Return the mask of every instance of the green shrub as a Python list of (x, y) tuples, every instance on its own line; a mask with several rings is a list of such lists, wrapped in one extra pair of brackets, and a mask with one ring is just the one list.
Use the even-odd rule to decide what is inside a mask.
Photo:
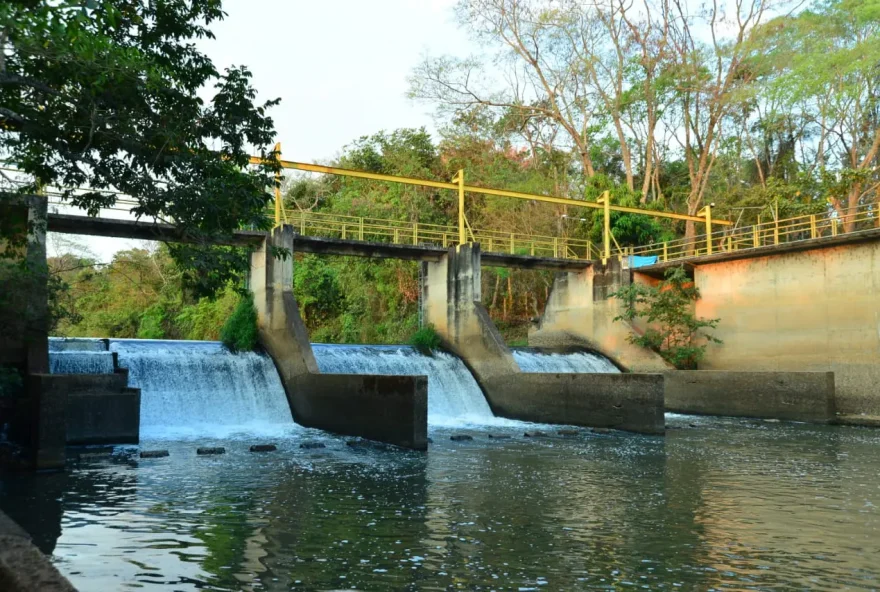
[(441, 338), (432, 325), (426, 325), (415, 332), (410, 339), (410, 344), (422, 353), (429, 354), (441, 347), (442, 342)]
[(700, 298), (699, 291), (689, 279), (681, 266), (666, 271), (665, 279), (655, 286), (633, 283), (619, 289), (612, 296), (623, 301), (623, 313), (613, 320), (631, 323), (636, 319), (642, 319), (648, 326), (642, 335), (630, 335), (628, 339), (632, 343), (656, 352), (677, 369), (696, 369), (699, 361), (703, 359), (708, 343), (722, 344), (720, 340), (706, 332), (716, 328), (720, 320), (697, 318), (693, 312), (693, 303)]
[(253, 295), (249, 292), (242, 297), (232, 313), (223, 326), (220, 333), (220, 338), (224, 345), (232, 352), (245, 351), (251, 351), (256, 348), (258, 341), (257, 312), (253, 302)]

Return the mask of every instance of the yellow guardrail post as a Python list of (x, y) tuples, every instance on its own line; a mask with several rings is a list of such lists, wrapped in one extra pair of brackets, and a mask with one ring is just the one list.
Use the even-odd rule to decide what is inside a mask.
[(360, 241), (364, 241), (364, 220), (362, 216), (360, 219), (359, 217), (359, 239)]
[(832, 221), (832, 225), (831, 228), (832, 232), (832, 236), (837, 236), (838, 232), (838, 225), (839, 219), (835, 217)]
[(553, 237), (553, 246), (554, 258), (558, 258), (558, 251), (559, 253), (558, 245), (558, 241), (557, 237)]
[(712, 238), (712, 221), (711, 212), (712, 204), (707, 204), (698, 214), (698, 216), (705, 216), (706, 232), (706, 251), (707, 255), (711, 255), (713, 251)]
[(774, 245), (778, 245), (779, 243), (779, 224), (778, 217), (777, 217), (774, 222)]
[(587, 240), (586, 255), (586, 259), (591, 260), (592, 260), (593, 245), (591, 240)]
[(418, 245), (418, 222), (414, 222), (413, 225), (413, 245)]
[(759, 230), (757, 225), (753, 225), (753, 246), (756, 248), (760, 246), (760, 243)]
[(664, 241), (663, 245), (662, 260), (664, 262), (668, 261), (668, 243)]
[(515, 237), (514, 233), (510, 233), (510, 239), (509, 252), (510, 254), (514, 254), (515, 248)]
[(605, 265), (610, 258), (610, 244), (611, 240), (610, 217), (610, 192), (606, 190), (596, 202), (603, 204), (604, 220), (603, 229), (604, 251), (602, 257), (602, 263)]
[(464, 169), (459, 169), (456, 176), (451, 181), (458, 184), (458, 192), (459, 202), (458, 206), (459, 244), (466, 244), (467, 242), (465, 223), (465, 210)]
[(810, 222), (811, 238), (817, 238), (817, 220), (815, 214), (810, 214)]
[[(281, 173), (280, 170), (275, 173), (275, 186), (274, 190), (275, 208), (275, 226), (281, 226)], [(274, 147), (274, 151), (276, 154), (276, 159), (280, 165), (281, 155), (281, 144), (279, 141)]]

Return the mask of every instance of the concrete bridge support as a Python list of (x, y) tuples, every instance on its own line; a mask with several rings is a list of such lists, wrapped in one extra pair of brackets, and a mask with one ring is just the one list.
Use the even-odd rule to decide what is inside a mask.
[(658, 374), (545, 374), (521, 372), (519, 368), (481, 301), (480, 249), (478, 244), (453, 246), (439, 262), (422, 262), (425, 281), (422, 303), (425, 322), (432, 324), (445, 341), (447, 346), (464, 360), (474, 373), (496, 415), (519, 420), (597, 427), (608, 427), (650, 434), (662, 434), (664, 430), (663, 403), (663, 377)]
[(302, 425), (353, 436), (357, 436), (420, 450), (427, 449), (427, 378), (423, 376), (379, 376), (324, 374), (320, 372), (293, 293), (293, 266), (290, 259), (282, 260), (273, 256), (272, 247), (286, 248), (292, 255), (295, 235), (293, 227), (286, 225), (275, 229), (259, 248), (252, 253), (249, 283), (258, 313), (259, 331), (261, 343), (274, 360), (282, 380), (295, 420)]
[(611, 259), (606, 266), (596, 263), (583, 271), (562, 273), (557, 275), (543, 315), (538, 324), (529, 332), (529, 345), (543, 347), (582, 346), (599, 352), (613, 360), (618, 366), (633, 372), (664, 372), (671, 368), (659, 355), (633, 344), (627, 340), (634, 330), (613, 319), (621, 313), (619, 302), (608, 296), (630, 281), (630, 271), (623, 268), (617, 259)]

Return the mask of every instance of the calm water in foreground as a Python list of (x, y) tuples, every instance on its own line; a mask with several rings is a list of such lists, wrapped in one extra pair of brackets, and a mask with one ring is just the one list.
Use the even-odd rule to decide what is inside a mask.
[[(527, 439), (516, 428), (492, 428), (491, 433), (510, 433), (512, 440), (490, 440), (486, 429), (455, 430), (475, 435), (475, 442), (450, 442), (450, 431), (432, 431), (434, 442), (428, 454), (349, 449), (342, 440), (302, 429), (276, 441), (280, 451), (266, 454), (248, 453), (249, 439), (218, 441), (228, 449), (226, 456), (196, 457), (196, 442), (145, 443), (143, 448), (169, 448), (170, 458), (139, 460), (132, 449), (119, 448), (112, 457), (75, 460), (66, 474), (6, 476), (0, 480), (0, 506), (35, 535), (36, 541), (81, 591), (146, 590), (410, 590), (485, 589), (508, 590), (649, 589), (868, 590), (880, 587), (880, 430), (674, 417), (666, 439), (619, 434)], [(325, 441), (325, 450), (299, 449), (302, 439)]]

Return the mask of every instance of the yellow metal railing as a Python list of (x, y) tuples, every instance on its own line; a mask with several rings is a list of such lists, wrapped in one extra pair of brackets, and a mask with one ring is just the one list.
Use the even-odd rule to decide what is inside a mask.
[[(611, 204), (610, 193), (606, 190), (598, 201), (592, 202), (561, 197), (474, 186), (465, 185), (465, 171), (460, 169), (450, 183), (444, 182), (368, 172), (285, 160), (281, 159), (280, 144), (276, 144), (273, 153), (281, 168), (403, 184), (434, 188), (458, 190), (458, 242), (463, 245), (467, 240), (467, 219), (465, 213), (465, 196), (466, 192), (583, 208), (602, 209), (604, 214), (604, 232), (603, 249), (599, 255), (604, 263), (611, 257), (611, 243), (613, 239), (610, 226), (610, 211), (638, 214), (654, 217), (705, 223), (707, 228), (707, 235), (711, 236), (712, 230), (711, 206), (707, 206), (696, 216), (615, 205)], [(275, 223), (280, 224), (282, 220), (283, 205), (280, 194), (280, 176), (276, 176), (275, 191)], [(260, 164), (267, 161), (259, 157), (253, 156), (249, 159), (252, 164)], [(723, 226), (734, 225), (728, 220), (715, 220), (715, 224)], [(707, 248), (711, 253), (712, 245), (707, 243)]]
[[(300, 235), (374, 242), (415, 245), (429, 245), (445, 247), (458, 243), (461, 238), (459, 229), (455, 226), (362, 217), (306, 211), (287, 212), (282, 210), (279, 222), (292, 225)], [(589, 240), (567, 237), (556, 237), (474, 228), (468, 227), (468, 236), (475, 242), (479, 242), (483, 251), (487, 252), (530, 255), (544, 257), (572, 259), (596, 259), (600, 254)]]
[(841, 214), (831, 209), (821, 214), (811, 214), (767, 222), (755, 225), (735, 227), (713, 232), (709, 235), (700, 235), (688, 240), (684, 238), (660, 243), (655, 243), (626, 250), (622, 255), (657, 256), (659, 262), (673, 261), (722, 252), (728, 252), (834, 236), (847, 232), (857, 232), (880, 227), (877, 204), (861, 204), (851, 212), (847, 209)]

